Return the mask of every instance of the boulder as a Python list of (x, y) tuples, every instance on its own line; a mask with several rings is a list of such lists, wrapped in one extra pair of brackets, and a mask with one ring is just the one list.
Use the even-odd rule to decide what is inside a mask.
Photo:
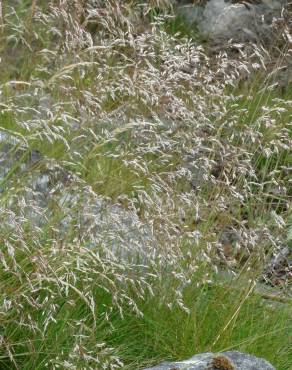
[(1, 201), (0, 205), (1, 221), (1, 227), (8, 229), (19, 230), (23, 228), (29, 228), (34, 231), (38, 230), (39, 236), (43, 232), (50, 229), (58, 240), (67, 240), (70, 235), (70, 241), (77, 241), (88, 248), (97, 247), (105, 253), (112, 259), (119, 261), (146, 261), (153, 251), (154, 237), (150, 227), (141, 222), (135, 210), (127, 209), (117, 203), (113, 204), (109, 199), (95, 193), (90, 186), (75, 174), (69, 171), (56, 162), (42, 156), (39, 152), (29, 149), (18, 139), (0, 131), (0, 191)]
[(179, 369), (188, 370), (248, 370), (276, 370), (270, 363), (263, 359), (249, 354), (243, 353), (236, 351), (228, 351), (219, 354), (209, 353), (198, 354), (187, 360), (175, 362), (166, 362), (154, 367), (148, 368), (143, 370), (181, 370)]
[(196, 25), (199, 31), (205, 35), (216, 41), (233, 39), (232, 40), (238, 42), (253, 41), (251, 42), (263, 41), (269, 43), (277, 36), (273, 27), (273, 21), (281, 16), (281, 9), (288, 2), (285, 0), (249, 0), (245, 1), (241, 0), (206, 0), (204, 1), (198, 1), (194, 3), (178, 6), (178, 13), (182, 15), (190, 25)]

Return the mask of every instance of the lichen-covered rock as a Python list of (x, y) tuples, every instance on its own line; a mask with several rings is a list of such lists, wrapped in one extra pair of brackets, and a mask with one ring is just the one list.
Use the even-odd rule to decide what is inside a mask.
[(148, 368), (144, 370), (215, 370), (276, 370), (270, 363), (263, 359), (255, 356), (240, 352), (236, 351), (228, 351), (219, 354), (209, 353), (198, 354), (187, 360), (176, 362), (166, 362), (154, 367)]

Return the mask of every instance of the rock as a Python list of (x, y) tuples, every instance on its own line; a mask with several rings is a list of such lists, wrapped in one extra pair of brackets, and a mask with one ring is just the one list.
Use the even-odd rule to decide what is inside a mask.
[(251, 0), (247, 1), (235, 0), (208, 0), (196, 2), (199, 5), (186, 5), (178, 7), (178, 13), (184, 17), (188, 23), (196, 25), (201, 33), (216, 41), (233, 39), (232, 40), (238, 42), (253, 41), (251, 42), (263, 41), (270, 43), (274, 38), (278, 37), (273, 28), (273, 21), (281, 16), (281, 10), (287, 1), (285, 0)]
[(276, 286), (289, 289), (291, 294), (291, 288), (292, 274), (292, 249), (287, 246), (283, 246), (280, 250), (274, 252), (273, 256), (270, 262), (266, 267), (262, 279), (267, 285)]
[(184, 361), (174, 362), (166, 362), (154, 367), (148, 368), (143, 370), (181, 370), (179, 369), (188, 370), (248, 370), (276, 370), (270, 363), (263, 359), (255, 356), (243, 353), (236, 351), (228, 351), (219, 354), (209, 353), (205, 353), (196, 355), (189, 359)]
[(148, 226), (142, 223), (134, 210), (128, 210), (117, 204), (112, 204), (110, 200), (95, 193), (88, 184), (83, 181), (75, 174), (65, 169), (59, 164), (47, 158), (42, 157), (38, 152), (30, 150), (16, 138), (12, 138), (5, 134), (0, 132), (0, 192), (3, 196), (0, 204), (1, 226), (9, 230), (20, 230), (24, 229), (37, 230), (39, 235), (51, 229), (55, 239), (81, 243), (84, 246), (98, 248), (110, 258), (118, 261), (123, 260), (144, 262), (150, 257), (154, 240), (153, 234)]

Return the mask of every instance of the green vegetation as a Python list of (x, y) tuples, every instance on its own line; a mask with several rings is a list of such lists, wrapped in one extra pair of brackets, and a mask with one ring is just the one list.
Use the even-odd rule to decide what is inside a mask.
[[(164, 360), (183, 359), (203, 351), (241, 350), (266, 358), (279, 370), (290, 370), (292, 355), (292, 311), (289, 275), (267, 276), (266, 268), (272, 256), (286, 245), (291, 249), (291, 169), (292, 165), (291, 88), (276, 88), (275, 70), (267, 70), (272, 54), (254, 45), (235, 57), (227, 52), (211, 57), (200, 45), (203, 41), (196, 31), (189, 30), (179, 18), (170, 17), (171, 8), (157, 11), (157, 3), (148, 5), (141, 1), (122, 1), (117, 8), (112, 1), (99, 1), (98, 11), (88, 3), (86, 9), (62, 6), (54, 2), (25, 2), (3, 6), (3, 24), (0, 29), (0, 343), (0, 369), (141, 369)], [(289, 55), (272, 55), (284, 64)], [(248, 70), (248, 76), (241, 77), (242, 70)], [(264, 65), (269, 75), (263, 78)]]

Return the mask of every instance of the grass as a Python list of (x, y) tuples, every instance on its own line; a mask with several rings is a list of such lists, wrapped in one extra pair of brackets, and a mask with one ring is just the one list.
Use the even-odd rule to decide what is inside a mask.
[[(148, 359), (157, 357), (157, 362), (167, 359), (171, 360), (191, 357), (195, 353), (200, 353), (206, 351), (212, 351), (216, 352), (234, 349), (255, 354), (269, 360), (277, 368), (289, 368), (289, 359), (291, 355), (288, 342), (283, 341), (282, 333), (288, 334), (287, 319), (289, 320), (289, 310), (283, 309), (270, 311), (264, 309), (261, 299), (255, 297), (245, 300), (245, 291), (244, 297), (225, 287), (202, 287), (202, 289), (188, 292), (187, 300), (189, 300), (191, 309), (189, 314), (184, 313), (178, 308), (165, 312), (165, 308), (157, 309), (157, 302), (150, 301), (143, 310), (144, 315), (142, 319), (133, 319), (132, 314), (127, 319), (127, 324), (116, 333), (112, 343), (116, 346), (124, 342), (130, 327), (131, 336), (127, 341), (128, 362), (133, 363), (133, 358), (141, 356)], [(238, 299), (244, 299), (244, 303), (236, 316), (229, 323), (229, 318), (234, 315), (238, 308)], [(287, 361), (278, 357), (279, 348), (286, 352)], [(262, 320), (261, 328), (255, 328), (260, 320)], [(137, 363), (125, 368), (137, 368)], [(263, 344), (263, 338), (268, 334), (268, 338)], [(269, 330), (272, 323), (273, 330)], [(227, 318), (223, 323), (222, 318)], [(255, 329), (257, 334), (253, 335)]]
[[(157, 11), (158, 5), (127, 1), (115, 7), (112, 2), (100, 2), (98, 9), (89, 6), (79, 19), (74, 8), (61, 8), (54, 2), (38, 4), (32, 15), (29, 1), (3, 8), (4, 26), (1, 32), (0, 135), (0, 344), (0, 369), (141, 369), (165, 360), (184, 359), (200, 352), (235, 349), (264, 357), (280, 370), (290, 370), (292, 354), (290, 280), (284, 278), (270, 290), (261, 283), (266, 267), (273, 255), (291, 241), (291, 110), (291, 91), (275, 87), (275, 69), (266, 79), (263, 66), (270, 64), (272, 57), (284, 64), (283, 49), (278, 56), (254, 45), (236, 57), (227, 51), (212, 57), (208, 53), (208, 42), (186, 27), (180, 19), (169, 17), (172, 8)], [(250, 69), (247, 79), (240, 80), (242, 68)]]

